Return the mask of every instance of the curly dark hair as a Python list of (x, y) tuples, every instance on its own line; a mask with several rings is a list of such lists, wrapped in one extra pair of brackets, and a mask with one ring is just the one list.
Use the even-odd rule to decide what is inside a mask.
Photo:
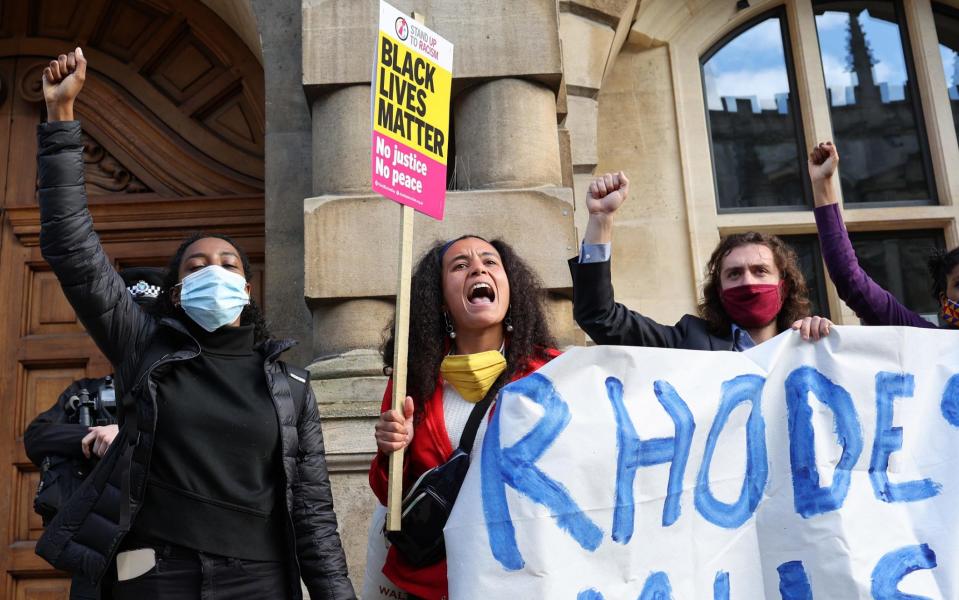
[[(476, 238), (491, 244), (500, 255), (510, 288), (510, 305), (508, 315), (514, 328), (507, 336), (506, 347), (507, 367), (488, 392), (488, 396), (495, 393), (519, 371), (523, 369), (530, 358), (548, 358), (546, 350), (556, 345), (549, 328), (545, 305), (546, 294), (538, 277), (530, 266), (518, 256), (510, 245), (499, 239), (488, 241), (478, 235), (464, 235), (450, 242), (437, 241), (424, 255), (414, 267), (411, 285), (411, 308), (408, 356), (407, 395), (421, 399), (429, 398), (434, 392), (441, 363), (449, 349), (443, 306), (441, 257), (444, 250), (450, 244), (465, 238)], [(386, 340), (382, 349), (386, 371), (392, 368), (394, 348), (394, 325), (392, 321), (385, 332)], [(415, 402), (416, 418), (422, 418), (425, 402)]]
[(928, 260), (928, 265), (929, 271), (932, 277), (932, 286), (931, 291), (933, 296), (937, 302), (941, 302), (941, 297), (945, 295), (948, 287), (948, 278), (953, 269), (959, 264), (959, 247), (950, 251), (940, 250), (934, 250)]
[(811, 305), (808, 296), (808, 289), (794, 250), (780, 238), (774, 235), (757, 232), (747, 232), (724, 237), (713, 252), (706, 266), (702, 300), (698, 307), (699, 316), (707, 321), (710, 331), (717, 335), (727, 335), (730, 331), (732, 322), (722, 305), (720, 296), (722, 289), (720, 278), (723, 259), (734, 249), (741, 246), (752, 244), (764, 245), (772, 251), (776, 265), (781, 274), (785, 289), (785, 298), (776, 320), (777, 332), (781, 332), (789, 328), (794, 321), (809, 316)]
[[(241, 247), (231, 237), (224, 234), (201, 232), (193, 232), (181, 244), (167, 265), (167, 271), (162, 287), (162, 291), (154, 304), (147, 310), (158, 318), (172, 317), (182, 321), (190, 319), (180, 306), (174, 305), (171, 296), (172, 291), (179, 282), (179, 271), (186, 249), (196, 241), (207, 238), (216, 238), (227, 242), (236, 250), (241, 260), (245, 276), (248, 282), (252, 277), (251, 265), (247, 255)], [(251, 297), (249, 304), (243, 310), (240, 317), (240, 325), (254, 325), (254, 343), (259, 344), (271, 338), (263, 313)]]

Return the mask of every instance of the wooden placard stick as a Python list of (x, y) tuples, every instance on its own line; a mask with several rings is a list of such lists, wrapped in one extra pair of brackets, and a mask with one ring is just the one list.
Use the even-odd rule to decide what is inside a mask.
[[(400, 205), (401, 217), (400, 253), (395, 314), (393, 368), (392, 409), (402, 414), (406, 391), (411, 279), (412, 274), (413, 230), (414, 210), (410, 206)], [(391, 531), (399, 531), (401, 527), (401, 511), (403, 488), (404, 447), (391, 453), (389, 463), (388, 511), (386, 521), (386, 530)]]
[[(412, 271), (413, 236), (414, 209), (409, 206), (400, 205), (401, 215), (399, 254), (399, 264), (395, 313), (392, 402), (392, 410), (402, 413), (406, 394), (411, 281)], [(403, 494), (403, 468), (405, 447), (390, 454), (388, 477), (388, 490), (386, 524), (386, 531), (401, 531), (401, 513)], [(412, 18), (421, 24), (425, 21), (424, 14), (413, 11)]]

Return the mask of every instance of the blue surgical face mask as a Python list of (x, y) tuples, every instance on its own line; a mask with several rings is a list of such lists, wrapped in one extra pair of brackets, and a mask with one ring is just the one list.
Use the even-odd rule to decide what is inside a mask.
[(184, 277), (181, 283), (180, 304), (189, 317), (204, 329), (210, 332), (235, 321), (249, 301), (249, 296), (246, 291), (247, 280), (240, 274), (231, 272), (219, 266), (211, 265)]

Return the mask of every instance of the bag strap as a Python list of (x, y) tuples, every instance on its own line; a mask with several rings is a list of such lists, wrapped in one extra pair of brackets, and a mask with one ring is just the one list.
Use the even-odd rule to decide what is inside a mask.
[(474, 405), (460, 438), (459, 449), (468, 455), (470, 455), (480, 423), (494, 399), (493, 395), (489, 394), (483, 400)]

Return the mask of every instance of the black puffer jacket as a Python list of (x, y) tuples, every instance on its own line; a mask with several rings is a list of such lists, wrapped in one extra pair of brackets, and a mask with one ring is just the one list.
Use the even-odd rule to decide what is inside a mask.
[[(38, 129), (38, 163), (42, 253), (55, 272), (66, 295), (86, 329), (114, 367), (119, 392), (125, 395), (121, 431), (97, 467), (49, 526), (37, 545), (37, 553), (56, 567), (99, 581), (109, 570), (118, 547), (142, 502), (155, 431), (157, 382), (176, 362), (195, 359), (201, 347), (176, 319), (157, 320), (138, 308), (102, 249), (87, 208), (79, 121), (41, 124)], [(291, 584), (288, 597), (301, 598), (299, 582), (301, 576), (314, 600), (355, 598), (337, 528), (317, 406), (313, 395), (303, 376), (287, 377), (292, 369), (276, 358), (294, 343), (270, 341), (258, 347), (263, 356), (265, 376), (281, 427), (282, 467), (285, 476)]]

